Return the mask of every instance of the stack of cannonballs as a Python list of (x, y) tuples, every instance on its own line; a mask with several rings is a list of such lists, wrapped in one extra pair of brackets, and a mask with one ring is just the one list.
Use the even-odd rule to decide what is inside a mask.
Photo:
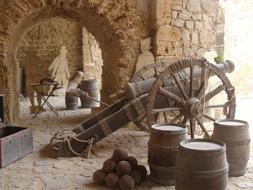
[(104, 184), (109, 188), (114, 188), (118, 187), (122, 190), (130, 190), (134, 189), (135, 186), (140, 184), (142, 180), (146, 177), (147, 173), (146, 167), (142, 165), (138, 165), (136, 158), (132, 156), (128, 156), (128, 154), (126, 150), (122, 149), (115, 149), (111, 158), (105, 161), (102, 169), (96, 171), (93, 176), (94, 183), (98, 185), (104, 185)]

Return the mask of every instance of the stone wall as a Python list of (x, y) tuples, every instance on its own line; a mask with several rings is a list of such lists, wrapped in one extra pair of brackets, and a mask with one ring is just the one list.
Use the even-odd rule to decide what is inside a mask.
[(184, 57), (202, 57), (205, 52), (212, 49), (217, 50), (221, 53), (223, 52), (224, 23), (223, 12), (219, 5), (218, 1), (214, 0), (157, 0), (154, 15), (156, 18), (156, 27), (157, 33), (155, 41), (156, 47), (155, 52), (158, 60), (173, 60)]
[(54, 1), (40, 0), (14, 0), (6, 1), (0, 0), (0, 89), (0, 93), (4, 93), (6, 100), (6, 117), (8, 121), (15, 121), (19, 106), (18, 101), (17, 80), (18, 65), (15, 59), (16, 55), (16, 51), (20, 40), (24, 34), (36, 25), (49, 19), (56, 17), (64, 18), (78, 23), (93, 35), (98, 42), (102, 52), (102, 57), (104, 62), (102, 79), (103, 83), (102, 88), (102, 99), (106, 100), (110, 94), (117, 92), (119, 88), (124, 86), (128, 79), (133, 74), (137, 57), (140, 52), (140, 40), (149, 36), (153, 36), (153, 52), (158, 60), (164, 59), (168, 60), (186, 57), (201, 57), (206, 50), (217, 48), (217, 39), (222, 39), (222, 34), (223, 26), (223, 22), (222, 12), (216, 0), (111, 0), (58, 0)]
[(11, 1), (0, 0), (0, 89), (0, 93), (3, 93), (5, 97), (5, 113), (6, 121), (12, 123), (17, 121), (19, 111), (18, 90), (18, 65), (16, 60), (17, 48), (20, 40), (24, 34), (36, 25), (49, 19), (56, 17), (64, 18), (71, 21), (75, 21), (92, 33), (99, 43), (102, 51), (102, 56), (104, 61), (102, 81), (103, 79), (102, 95), (102, 99), (106, 100), (109, 95), (117, 91), (126, 81), (125, 76), (120, 75), (119, 71), (123, 69), (127, 74), (131, 75), (134, 70), (136, 61), (139, 51), (139, 43), (140, 39), (149, 34), (149, 30), (145, 24), (143, 15), (137, 7), (137, 0), (58, 0), (54, 1), (40, 0), (9, 0)]
[(60, 47), (64, 45), (68, 50), (67, 57), (71, 78), (77, 70), (82, 70), (83, 67), (82, 62), (82, 28), (77, 23), (68, 21), (64, 19), (58, 18), (53, 18), (35, 27), (26, 34), (22, 39), (19, 46), (18, 51), (17, 58), (20, 67), (25, 69), (26, 82), (27, 82), (26, 86), (30, 85), (31, 83), (35, 83), (46, 77), (48, 73), (48, 69), (50, 65), (53, 61), (59, 54)]
[(84, 79), (86, 80), (93, 79), (97, 79), (98, 81), (99, 87), (101, 90), (102, 84), (102, 68), (103, 64), (102, 53), (99, 44), (96, 40), (94, 36), (88, 32), (84, 27), (83, 29), (82, 35), (83, 51), (83, 65)]

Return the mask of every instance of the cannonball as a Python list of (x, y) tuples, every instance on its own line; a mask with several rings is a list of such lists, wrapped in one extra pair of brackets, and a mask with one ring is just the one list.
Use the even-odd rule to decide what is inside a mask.
[(132, 177), (128, 175), (125, 175), (120, 178), (118, 183), (121, 190), (133, 190), (135, 186), (135, 182), (133, 178)]
[(97, 170), (93, 175), (93, 180), (95, 184), (100, 185), (104, 184), (104, 180), (106, 175), (102, 170)]
[(141, 183), (142, 179), (142, 173), (141, 175), (140, 171), (136, 170), (133, 170), (130, 175), (134, 180), (136, 185), (139, 185)]
[(119, 176), (122, 176), (126, 174), (130, 174), (132, 169), (130, 163), (126, 161), (121, 161), (117, 164), (116, 169), (116, 171)]
[(132, 156), (128, 156), (130, 157), (127, 157), (126, 162), (127, 160), (130, 164), (133, 170), (134, 169), (137, 167), (138, 163), (136, 158)]
[(112, 159), (116, 161), (117, 162), (124, 160), (126, 160), (126, 159), (128, 156), (128, 154), (126, 150), (124, 149), (115, 149), (112, 156)]
[(118, 184), (119, 178), (117, 174), (115, 173), (109, 173), (105, 178), (105, 183), (108, 188), (115, 188)]
[(147, 170), (145, 166), (141, 165), (138, 165), (136, 169), (137, 170), (139, 171), (142, 177), (143, 180), (145, 178), (147, 174)]
[(116, 166), (116, 162), (112, 159), (109, 159), (105, 161), (103, 165), (103, 169), (102, 167), (103, 171), (107, 174), (108, 173), (110, 173), (114, 171)]

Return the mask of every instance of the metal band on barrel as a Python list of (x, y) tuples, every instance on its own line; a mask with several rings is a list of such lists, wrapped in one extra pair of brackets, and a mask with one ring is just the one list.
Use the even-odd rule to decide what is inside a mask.
[(145, 116), (146, 112), (141, 102), (136, 100), (134, 100), (133, 99), (132, 104), (136, 111), (138, 115), (138, 117), (142, 117)]
[(134, 120), (130, 109), (129, 106), (125, 105), (125, 107), (124, 105), (122, 109), (124, 110), (129, 121), (133, 121)]
[(107, 120), (102, 119), (104, 120), (102, 120), (99, 122), (98, 123), (98, 124), (103, 132), (105, 136), (107, 136), (113, 132), (106, 121)]

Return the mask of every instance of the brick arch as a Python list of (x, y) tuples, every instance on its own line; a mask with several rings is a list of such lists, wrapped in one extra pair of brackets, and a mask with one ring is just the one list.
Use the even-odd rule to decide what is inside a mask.
[(116, 91), (125, 81), (125, 76), (121, 76), (119, 71), (122, 67), (130, 76), (133, 71), (135, 61), (138, 53), (139, 43), (139, 36), (137, 35), (141, 22), (139, 17), (135, 11), (134, 5), (128, 1), (122, 0), (120, 4), (117, 0), (68, 0), (11, 0), (6, 3), (1, 3), (0, 11), (0, 93), (4, 93), (6, 102), (5, 108), (6, 118), (8, 122), (16, 122), (19, 114), (17, 82), (17, 72), (18, 65), (16, 61), (16, 54), (19, 42), (22, 37), (29, 29), (42, 22), (53, 17), (60, 17), (77, 22), (95, 36), (101, 47), (104, 63), (102, 81), (103, 85), (102, 94), (102, 99), (107, 99), (108, 95)]

